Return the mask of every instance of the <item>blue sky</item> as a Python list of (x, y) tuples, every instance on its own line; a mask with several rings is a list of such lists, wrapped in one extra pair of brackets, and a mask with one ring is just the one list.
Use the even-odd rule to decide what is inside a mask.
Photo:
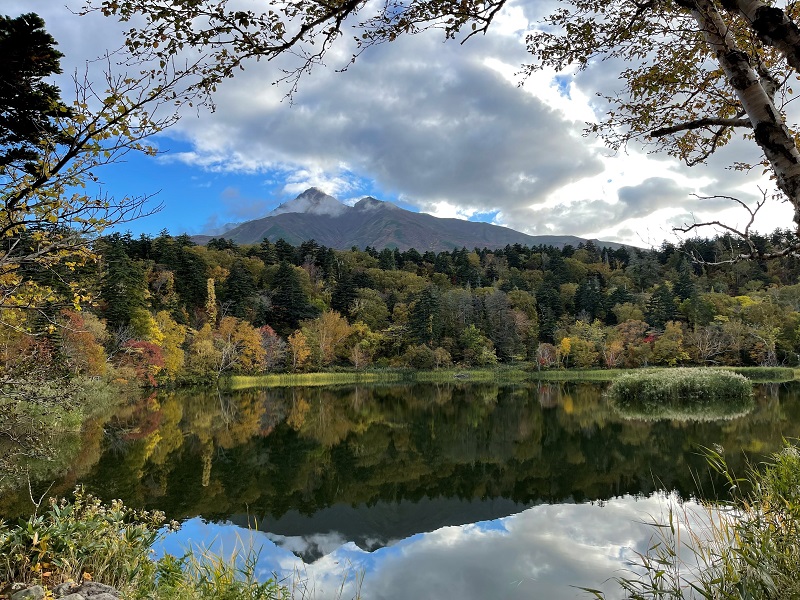
[[(139, 234), (158, 235), (164, 228), (174, 235), (180, 234), (219, 233), (224, 225), (263, 217), (279, 204), (295, 197), (297, 193), (284, 191), (284, 174), (278, 171), (236, 172), (202, 169), (171, 158), (174, 154), (191, 150), (190, 144), (163, 136), (155, 139), (161, 152), (156, 158), (136, 153), (129, 153), (123, 162), (107, 166), (97, 172), (101, 181), (97, 189), (118, 194), (122, 191), (131, 196), (153, 195), (150, 206), (154, 208), (160, 205), (160, 210), (154, 214), (120, 226), (119, 230)], [(415, 208), (376, 187), (372, 181), (364, 179), (357, 183), (361, 196), (370, 195), (394, 202), (410, 210)], [(340, 200), (351, 201), (349, 197)]]
[[(179, 122), (154, 141), (167, 152), (154, 159), (129, 155), (125, 163), (97, 171), (105, 192), (117, 196), (159, 193), (155, 198), (165, 206), (159, 214), (129, 224), (132, 233), (198, 233), (228, 223), (260, 217), (313, 185), (346, 202), (369, 195), (437, 216), (489, 221), (534, 235), (569, 234), (648, 246), (676, 236), (671, 228), (694, 220), (721, 219), (736, 226), (745, 214), (721, 202), (699, 202), (693, 195), (727, 194), (751, 202), (760, 196), (758, 186), (770, 186), (758, 172), (742, 173), (726, 169), (733, 161), (759, 159), (751, 141), (734, 141), (706, 165), (690, 169), (667, 157), (650, 155), (633, 146), (612, 156), (600, 141), (582, 135), (586, 123), (596, 122), (606, 109), (595, 92), (610, 93), (617, 85), (618, 65), (599, 61), (584, 72), (538, 72), (520, 87), (519, 68), (528, 58), (524, 39), (554, 0), (512, 0), (495, 20), (489, 33), (463, 44), (443, 42), (441, 32), (432, 31), (370, 49), (343, 73), (353, 50), (352, 36), (343, 35), (326, 58), (326, 64), (303, 78), (291, 104), (285, 100), (287, 89), (272, 85), (292, 58), (246, 63), (243, 71), (221, 85), (215, 96), (216, 112), (188, 110)], [(58, 81), (68, 101), (69, 74), (84, 68), (87, 61), (120, 46), (125, 25), (96, 14), (81, 18), (73, 13), (84, 3), (79, 0), (4, 0), (3, 9), (10, 15), (33, 11), (42, 15), (65, 57), (62, 61), (65, 73)], [(791, 221), (791, 209), (777, 202), (764, 210), (756, 228), (766, 232)], [(236, 0), (245, 5), (259, 6), (258, 0)]]

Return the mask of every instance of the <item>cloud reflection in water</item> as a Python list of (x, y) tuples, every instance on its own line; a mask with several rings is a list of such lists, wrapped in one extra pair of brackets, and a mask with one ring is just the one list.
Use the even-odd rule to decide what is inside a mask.
[[(258, 565), (260, 578), (268, 578), (273, 572), (296, 582), (300, 580), (315, 591), (314, 598), (334, 598), (347, 575), (343, 598), (354, 597), (355, 574), (365, 571), (361, 596), (374, 600), (397, 600), (410, 598), (511, 599), (546, 598), (556, 600), (590, 597), (572, 585), (603, 589), (613, 599), (615, 587), (609, 578), (620, 573), (635, 553), (647, 550), (653, 531), (645, 523), (666, 513), (668, 503), (677, 501), (673, 496), (655, 495), (648, 498), (621, 497), (603, 503), (539, 505), (508, 517), (466, 525), (445, 527), (428, 533), (420, 533), (368, 552), (334, 531), (302, 536), (287, 536), (247, 530), (234, 525), (205, 523), (199, 517), (186, 522), (180, 532), (170, 535), (162, 544), (163, 551), (179, 555), (190, 544), (209, 548), (216, 552), (230, 552), (239, 542), (261, 549)], [(296, 556), (317, 553), (323, 556), (309, 565)]]

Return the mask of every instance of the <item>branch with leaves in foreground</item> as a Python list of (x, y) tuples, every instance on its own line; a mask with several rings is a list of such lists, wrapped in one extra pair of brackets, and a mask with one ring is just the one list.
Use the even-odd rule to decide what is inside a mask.
[[(0, 321), (16, 329), (25, 329), (27, 318), (16, 313), (34, 311), (52, 325), (52, 307), (78, 304), (89, 299), (87, 290), (70, 275), (95, 260), (89, 244), (106, 229), (151, 214), (161, 207), (149, 205), (150, 196), (114, 198), (103, 193), (97, 169), (123, 160), (129, 152), (157, 153), (147, 139), (178, 121), (178, 108), (194, 99), (185, 82), (194, 67), (190, 63), (178, 69), (171, 61), (158, 70), (138, 62), (128, 66), (138, 69), (134, 74), (113, 74), (111, 54), (89, 64), (83, 75), (74, 74), (70, 102), (62, 102), (60, 90), (42, 80), (60, 72), (55, 40), (44, 31), (44, 22), (36, 14), (0, 18), (0, 49), (14, 50), (13, 59), (2, 69), (0, 120), (0, 304)], [(48, 68), (36, 70), (28, 67), (37, 63), (46, 55)], [(96, 185), (99, 191), (93, 194), (86, 189)]]

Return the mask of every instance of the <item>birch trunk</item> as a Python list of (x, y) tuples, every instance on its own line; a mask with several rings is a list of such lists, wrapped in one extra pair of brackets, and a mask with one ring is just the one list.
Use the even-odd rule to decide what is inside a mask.
[[(800, 228), (800, 152), (780, 113), (774, 105), (760, 78), (750, 63), (747, 54), (738, 49), (730, 29), (710, 0), (695, 0), (681, 3), (690, 10), (711, 49), (737, 96), (753, 127), (755, 140), (764, 153), (775, 174), (777, 184), (794, 206), (794, 222)], [(749, 5), (754, 3), (742, 0), (742, 4)]]
[[(760, 0), (735, 0), (733, 3), (740, 14), (747, 20), (762, 42), (767, 45), (776, 48), (786, 59), (788, 64), (800, 73), (800, 28), (788, 17), (784, 11), (776, 7), (769, 6)], [(723, 3), (726, 7), (728, 3)]]

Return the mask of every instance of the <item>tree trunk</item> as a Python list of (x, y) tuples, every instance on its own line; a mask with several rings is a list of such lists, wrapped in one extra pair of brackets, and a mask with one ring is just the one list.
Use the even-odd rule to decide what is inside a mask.
[[(680, 3), (690, 10), (711, 49), (743, 107), (753, 127), (755, 140), (764, 153), (772, 168), (779, 188), (793, 204), (796, 224), (800, 229), (800, 152), (780, 113), (774, 105), (760, 78), (750, 63), (748, 55), (737, 48), (732, 34), (711, 0), (694, 0)], [(739, 0), (739, 4), (749, 11), (758, 10), (757, 3), (751, 0)]]
[[(767, 5), (760, 0), (734, 0), (732, 4), (747, 21), (764, 44), (776, 48), (786, 59), (788, 64), (800, 73), (800, 28), (779, 8)], [(723, 5), (727, 8), (729, 3), (723, 1)]]

